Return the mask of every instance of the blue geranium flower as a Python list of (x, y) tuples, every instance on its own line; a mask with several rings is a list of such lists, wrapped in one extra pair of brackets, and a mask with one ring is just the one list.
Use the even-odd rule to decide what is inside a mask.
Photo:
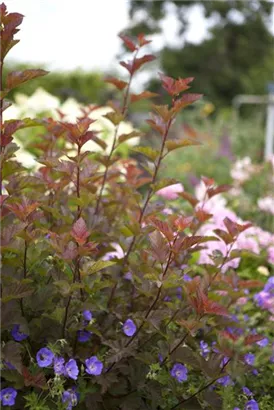
[(28, 338), (28, 335), (20, 331), (20, 326), (19, 324), (15, 324), (12, 329), (11, 332), (12, 336), (14, 339), (14, 340), (19, 342)]
[(67, 404), (66, 410), (70, 410), (77, 405), (79, 399), (79, 395), (77, 392), (75, 387), (71, 388), (73, 389), (69, 389), (63, 392), (62, 397), (62, 402), (66, 404)]
[(3, 406), (12, 406), (15, 404), (15, 400), (17, 395), (17, 391), (13, 388), (10, 387), (6, 388), (5, 388), (0, 391), (0, 399), (2, 403)]
[(172, 377), (176, 378), (177, 381), (181, 383), (182, 381), (186, 381), (187, 380), (187, 376), (188, 372), (187, 368), (183, 365), (179, 363), (175, 363), (170, 373)]
[(249, 401), (245, 404), (244, 410), (259, 410), (259, 406), (257, 402), (253, 399)]
[(234, 385), (234, 383), (229, 375), (227, 375), (222, 377), (217, 380), (217, 383), (220, 384), (225, 387), (227, 386)]
[(257, 342), (257, 346), (258, 345), (261, 347), (265, 347), (267, 346), (269, 342), (268, 338), (265, 338)]
[(202, 340), (201, 342), (200, 340), (200, 344), (201, 354), (203, 357), (208, 357), (206, 356), (210, 353), (210, 349), (209, 347), (207, 342), (206, 344), (206, 342)]
[(77, 331), (77, 337), (79, 342), (85, 342), (89, 341), (92, 335), (93, 334), (89, 331), (85, 330), (81, 330)]
[(247, 387), (243, 387), (243, 389), (242, 389), (244, 394), (247, 396), (252, 396), (253, 394)]
[(64, 371), (64, 375), (72, 379), (76, 380), (78, 376), (79, 372), (79, 370), (76, 362), (74, 359), (70, 359), (65, 365)]
[(92, 312), (89, 310), (84, 310), (82, 313), (84, 319), (84, 323), (85, 325), (89, 324), (89, 323), (92, 319), (93, 315), (92, 317)]
[(64, 364), (65, 360), (65, 359), (61, 357), (57, 357), (55, 358), (54, 359), (54, 371), (56, 375), (60, 375), (64, 374), (65, 368)]
[(245, 363), (251, 366), (255, 365), (254, 364), (255, 359), (255, 355), (251, 353), (247, 353), (244, 357)]
[(85, 360), (86, 368), (86, 372), (91, 375), (95, 375), (96, 376), (101, 374), (103, 369), (103, 363), (95, 356), (93, 356), (88, 359)]
[(36, 359), (39, 366), (40, 367), (46, 367), (51, 365), (53, 361), (54, 357), (54, 355), (52, 351), (50, 349), (46, 348), (42, 348), (37, 352)]
[(130, 337), (133, 336), (136, 331), (136, 326), (132, 320), (131, 319), (127, 319), (123, 326), (123, 330), (125, 334), (126, 335)]

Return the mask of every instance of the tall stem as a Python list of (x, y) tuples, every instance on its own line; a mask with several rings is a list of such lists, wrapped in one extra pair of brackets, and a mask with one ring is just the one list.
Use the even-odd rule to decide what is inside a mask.
[[(27, 275), (27, 258), (28, 244), (26, 240), (24, 242), (24, 249), (23, 266), (23, 278), (26, 279)], [(24, 306), (23, 299), (22, 297), (20, 300), (20, 305), (22, 316), (25, 316)], [(26, 231), (26, 228), (25, 229)]]
[[(2, 144), (3, 126), (3, 100), (1, 96), (0, 101), (0, 154), (2, 154)], [(3, 90), (3, 62), (1, 59), (0, 64), (0, 94)], [(0, 195), (2, 195), (2, 160), (1, 158), (0, 165)]]
[[(161, 147), (158, 159), (156, 165), (155, 163), (155, 168), (150, 188), (140, 214), (138, 221), (141, 226), (146, 209), (154, 191), (153, 184), (155, 184), (158, 174), (161, 163), (163, 158), (163, 154), (168, 133), (171, 125), (172, 120), (171, 118), (167, 124), (166, 130), (163, 136)], [(125, 266), (128, 260), (129, 256), (133, 249), (137, 238), (136, 234), (132, 240), (123, 261), (123, 266)]]
[[(161, 163), (162, 160), (164, 155), (163, 154), (168, 133), (172, 122), (172, 117), (167, 124), (165, 132), (163, 136), (161, 147), (157, 163), (155, 164), (155, 168), (153, 177), (152, 179), (150, 188), (140, 214), (138, 221), (139, 225), (141, 225), (146, 209), (151, 198), (153, 194), (153, 185), (156, 181)], [(122, 266), (122, 270), (126, 265), (128, 261), (129, 256), (133, 249), (136, 241), (137, 237), (138, 236), (134, 235), (128, 249), (123, 261)], [(110, 296), (108, 302), (107, 306), (110, 307), (111, 304), (115, 294), (117, 286), (118, 286), (118, 282), (116, 282), (112, 288)]]
[[(98, 198), (96, 204), (95, 211), (95, 215), (99, 214), (98, 213), (102, 198), (103, 193), (107, 179), (111, 158), (116, 147), (117, 138), (120, 124), (118, 124), (115, 129), (114, 136), (110, 152), (108, 156), (105, 170)], [(134, 73), (131, 73), (130, 76), (128, 84), (124, 96), (122, 108), (122, 113), (125, 117), (128, 107), (128, 100), (130, 88)], [(134, 56), (133, 60), (133, 64), (137, 56), (138, 50), (137, 50)]]

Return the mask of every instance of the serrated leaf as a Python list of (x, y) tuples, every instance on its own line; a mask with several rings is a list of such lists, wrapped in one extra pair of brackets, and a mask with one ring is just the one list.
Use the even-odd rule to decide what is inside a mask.
[(134, 52), (136, 50), (136, 46), (132, 40), (127, 36), (122, 34), (119, 35), (119, 36), (125, 45), (128, 49), (129, 51)]
[(14, 88), (32, 79), (43, 76), (49, 73), (50, 72), (40, 69), (27, 69), (29, 70), (20, 71), (16, 71), (12, 72), (7, 75), (6, 84), (6, 85), (9, 90)]
[(55, 281), (54, 284), (58, 288), (60, 292), (64, 297), (69, 295), (71, 290), (71, 286), (70, 285), (66, 280), (58, 280), (60, 281)]
[(1, 370), (1, 377), (5, 380), (12, 383), (12, 386), (16, 389), (22, 389), (24, 386), (24, 380), (22, 375), (18, 372), (14, 370)]
[(155, 161), (159, 155), (159, 151), (155, 150), (150, 147), (134, 147), (129, 149), (134, 150), (132, 151), (136, 152), (140, 153), (144, 155), (153, 161)]
[(120, 90), (122, 90), (129, 84), (126, 82), (121, 80), (114, 77), (108, 77), (104, 80), (109, 83), (110, 83), (116, 87)]
[(22, 375), (23, 373), (24, 383), (26, 387), (31, 386), (38, 387), (44, 390), (46, 390), (49, 388), (48, 387), (44, 373), (42, 372), (41, 371), (35, 374), (31, 374), (27, 368), (23, 366)]
[(98, 260), (90, 266), (90, 264), (88, 267), (86, 271), (83, 275), (84, 276), (90, 275), (95, 273), (110, 266), (114, 265), (117, 263), (114, 261), (108, 261)]
[(167, 256), (169, 252), (169, 247), (166, 240), (164, 238), (162, 234), (158, 231), (155, 231), (150, 234), (149, 233), (149, 238), (151, 245), (151, 246), (155, 259), (162, 263), (166, 261)]
[(21, 344), (14, 341), (8, 341), (3, 348), (2, 353), (2, 358), (7, 362), (14, 366), (17, 371), (21, 372), (22, 365), (22, 361), (21, 356), (22, 346)]
[(156, 192), (161, 189), (168, 186), (178, 183), (178, 181), (176, 179), (172, 178), (162, 178), (162, 179), (158, 181), (154, 184), (153, 183), (153, 188), (154, 192)]
[(11, 285), (7, 286), (4, 287), (2, 299), (2, 303), (6, 303), (12, 300), (24, 298), (31, 295), (34, 291), (34, 290), (30, 285), (29, 283), (19, 282)]
[(123, 114), (116, 112), (110, 112), (106, 114), (103, 117), (107, 118), (112, 124), (116, 126), (121, 123), (124, 119), (124, 118)]
[(140, 100), (147, 99), (159, 96), (159, 94), (153, 92), (147, 91), (143, 91), (142, 93), (138, 94), (131, 94), (130, 99), (131, 103), (132, 103), (136, 102)]
[(187, 139), (184, 139), (180, 140), (170, 140), (166, 142), (165, 147), (167, 148), (168, 152), (170, 152), (176, 149), (184, 147), (197, 145), (201, 145), (201, 142), (197, 140)]
[(144, 134), (138, 131), (133, 131), (127, 134), (121, 134), (118, 139), (118, 143), (122, 143), (125, 142), (130, 139), (144, 135)]
[(71, 231), (71, 235), (76, 241), (79, 245), (83, 245), (86, 241), (89, 235), (89, 230), (88, 232), (86, 224), (83, 218), (81, 217), (75, 222)]
[(203, 96), (202, 94), (188, 93), (189, 94), (184, 94), (177, 100), (175, 102), (172, 109), (172, 113), (176, 114), (182, 109), (198, 100), (202, 98)]

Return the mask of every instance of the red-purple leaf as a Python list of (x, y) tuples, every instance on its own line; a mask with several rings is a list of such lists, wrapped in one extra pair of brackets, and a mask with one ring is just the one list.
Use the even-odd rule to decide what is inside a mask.
[(137, 37), (140, 48), (141, 47), (147, 44), (151, 43), (151, 40), (148, 40), (145, 38), (143, 33), (139, 33)]
[(79, 245), (83, 245), (86, 241), (89, 235), (86, 224), (83, 218), (81, 217), (75, 222), (71, 231), (71, 235), (76, 241)]
[(107, 82), (113, 85), (120, 90), (123, 90), (128, 84), (128, 83), (122, 80), (118, 79), (114, 77), (108, 77), (104, 80)]
[(129, 37), (122, 34), (119, 35), (119, 36), (122, 40), (127, 48), (132, 52), (134, 52), (136, 49), (136, 45), (134, 43)]
[(27, 69), (29, 70), (20, 71), (16, 71), (9, 73), (7, 77), (6, 84), (7, 88), (10, 90), (32, 79), (48, 74), (48, 71), (47, 71), (40, 69)]
[(145, 91), (139, 94), (131, 94), (130, 100), (132, 103), (140, 100), (145, 99), (151, 98), (159, 96), (160, 95), (149, 91)]

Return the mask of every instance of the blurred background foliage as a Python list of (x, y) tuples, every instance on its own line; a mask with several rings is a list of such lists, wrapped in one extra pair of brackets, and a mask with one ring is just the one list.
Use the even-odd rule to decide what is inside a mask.
[[(267, 82), (274, 80), (274, 37), (269, 28), (274, 25), (272, 11), (273, 1), (249, 0), (228, 0), (224, 1), (200, 0), (183, 1), (169, 0), (130, 0), (130, 15), (133, 20), (128, 32), (135, 34), (141, 31), (151, 34), (161, 33), (161, 23), (168, 10), (172, 9), (177, 18), (179, 45), (164, 47), (159, 53), (160, 64), (162, 69), (166, 74), (175, 77), (183, 77), (194, 76), (196, 81), (192, 91), (202, 92), (218, 107), (229, 105), (234, 97), (239, 94), (265, 94)], [(208, 35), (201, 43), (196, 44), (186, 41), (186, 33), (190, 23), (188, 11), (194, 6), (201, 7), (205, 18), (210, 19), (211, 25)], [(160, 82), (154, 80), (151, 85), (152, 91), (157, 91)]]

